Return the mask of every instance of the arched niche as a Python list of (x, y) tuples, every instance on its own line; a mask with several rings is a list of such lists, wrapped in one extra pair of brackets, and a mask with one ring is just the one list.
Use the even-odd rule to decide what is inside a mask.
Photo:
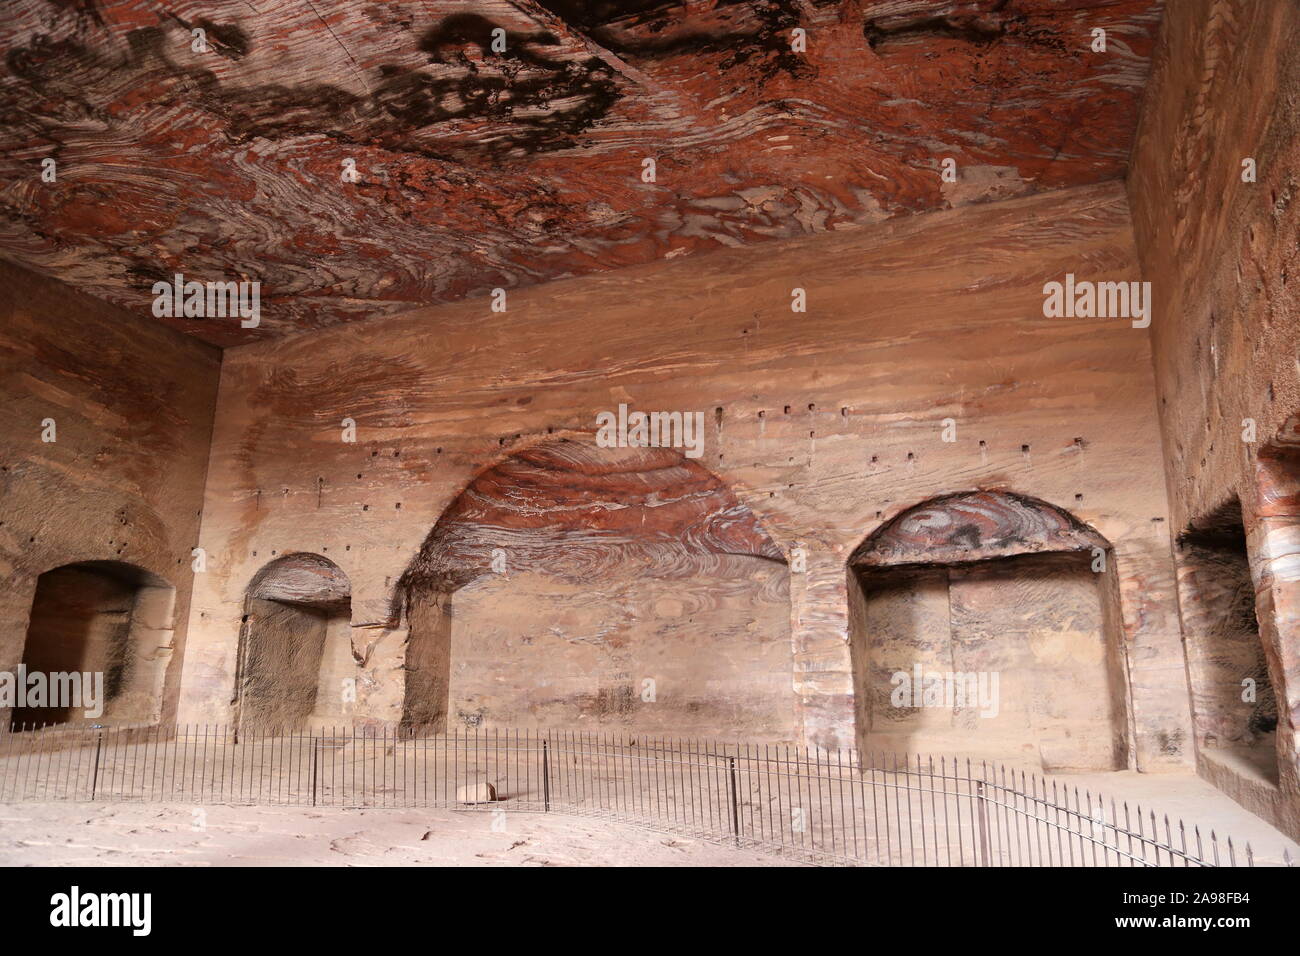
[(1221, 750), (1227, 758), (1246, 761), (1274, 783), (1278, 780), (1275, 737), (1278, 709), (1256, 606), (1256, 594), (1241, 503), (1235, 497), (1193, 520), (1178, 536), (1175, 553), (1178, 567), (1179, 604), (1198, 753)]
[(351, 587), (347, 575), (329, 559), (313, 553), (291, 553), (269, 563), (256, 574), (246, 590), (245, 613), (241, 630), (235, 697), (239, 725), (293, 730), (344, 722), (356, 672), (351, 651)]
[(715, 475), (670, 448), (602, 448), (590, 440), (562, 438), (520, 451), (478, 475), (442, 514), (399, 584), (398, 597), (409, 628), (404, 723), (425, 728), (512, 726), (635, 729), (785, 739), (794, 736), (788, 569), (782, 553), (751, 513)]
[(858, 744), (864, 750), (996, 757), (1049, 770), (1105, 770), (1126, 767), (1129, 753), (1121, 622), (1110, 545), (1100, 534), (1065, 511), (1040, 500), (1008, 492), (978, 490), (946, 495), (912, 506), (872, 533), (849, 557), (850, 624)]
[[(167, 665), (173, 649), (175, 589), (163, 578), (138, 566), (118, 561), (98, 560), (67, 564), (42, 573), (38, 579), (23, 648), (22, 675), (27, 685), (26, 706), (14, 706), (10, 725), (16, 729), (32, 724), (92, 721), (119, 724), (154, 723), (159, 720)], [(35, 697), (35, 675), (43, 675), (44, 697)]]

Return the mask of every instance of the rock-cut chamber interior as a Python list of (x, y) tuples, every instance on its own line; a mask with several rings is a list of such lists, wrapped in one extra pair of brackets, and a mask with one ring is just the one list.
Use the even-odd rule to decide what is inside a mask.
[(794, 738), (788, 568), (781, 553), (750, 513), (711, 473), (670, 448), (600, 448), (586, 441), (560, 439), (523, 451), (479, 475), (440, 518), (400, 585), (410, 629), (404, 723), (434, 729), (535, 726), (577, 729), (626, 729), (765, 739)]
[(1018, 496), (979, 492), (940, 499), (903, 513), (866, 541), (851, 559), (851, 635), (859, 745), (865, 751), (905, 754), (965, 755), (997, 759), (1048, 771), (1122, 769), (1126, 759), (1122, 666), (1119, 660), (1107, 548), (1102, 538), (1063, 512)]
[(1276, 749), (1277, 705), (1261, 638), (1240, 502), (1234, 499), (1197, 521), (1179, 537), (1177, 552), (1179, 594), (1192, 697), (1193, 720), (1201, 754), (1232, 762), (1243, 761), (1248, 768), (1275, 783), (1278, 777)]
[[(150, 723), (159, 720), (165, 674), (171, 656), (175, 592), (171, 585), (159, 577), (127, 563), (112, 561), (91, 561), (65, 565), (43, 573), (38, 579), (21, 659), (26, 674), (44, 674), (47, 696), (11, 710), (11, 726), (16, 729), (34, 724), (74, 722), (90, 719), (119, 723)], [(82, 683), (79, 702), (66, 692), (57, 699), (50, 695), (56, 686), (72, 690), (63, 675), (91, 675), (89, 680), (103, 682), (95, 689)], [(101, 700), (90, 699), (102, 692)]]

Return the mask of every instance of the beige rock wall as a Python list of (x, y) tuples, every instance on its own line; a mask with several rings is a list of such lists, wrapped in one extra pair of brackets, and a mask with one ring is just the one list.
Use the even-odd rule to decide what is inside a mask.
[[(175, 586), (175, 605), (153, 599), (138, 617), (153, 632), (155, 646), (144, 653), (166, 657), (164, 697), (136, 686), (130, 692), (155, 698), (128, 709), (136, 716), (155, 711), (174, 716), (190, 605), (192, 549), (198, 544), (201, 507), (220, 360), (219, 352), (181, 334), (82, 295), (65, 286), (0, 262), (0, 523), (0, 670), (14, 671), (22, 658), (39, 575), (75, 561), (127, 562)], [(45, 420), (54, 420), (53, 442), (42, 441)]]
[(866, 618), (854, 651), (871, 712), (870, 731), (862, 735), (862, 749), (895, 753), (993, 754), (1051, 772), (1118, 769), (1127, 765), (1121, 723), (1123, 700), (1112, 699), (1112, 674), (1123, 665), (1110, 654), (1102, 597), (1105, 579), (1092, 572), (1087, 554), (1023, 555), (953, 567), (874, 572), (862, 578)]
[(562, 729), (617, 730), (633, 729), (729, 739), (790, 740), (794, 735), (788, 572), (784, 565), (747, 555), (680, 557), (671, 576), (655, 560), (631, 560), (611, 564), (603, 576), (578, 582), (542, 573), (485, 576), (455, 593), (452, 603), (450, 690), (452, 728), (544, 726)]
[[(1202, 761), (1201, 769), (1257, 811), (1300, 833), (1300, 760), (1295, 737), (1300, 718), (1300, 612), (1295, 479), (1282, 474), (1294, 464), (1267, 454), (1300, 409), (1300, 321), (1296, 293), (1300, 254), (1300, 5), (1270, 0), (1209, 0), (1167, 5), (1127, 187), (1144, 278), (1152, 282), (1156, 308), (1152, 331), (1168, 486), (1175, 532), (1211, 516), (1233, 498), (1241, 499), (1261, 634), (1281, 712), (1277, 740), (1282, 791), (1248, 767), (1225, 768), (1216, 761)], [(1185, 634), (1191, 644), (1204, 640), (1203, 615), (1184, 615)], [(1256, 182), (1243, 182), (1243, 162), (1253, 161)]]
[(239, 699), (239, 717), (241, 724), (296, 730), (304, 728), (316, 708), (327, 625), (327, 614), (315, 608), (254, 598), (249, 600)]

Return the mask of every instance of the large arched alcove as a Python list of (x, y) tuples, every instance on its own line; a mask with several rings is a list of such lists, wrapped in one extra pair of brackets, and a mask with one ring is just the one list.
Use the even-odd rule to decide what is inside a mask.
[(331, 561), (313, 553), (294, 553), (278, 558), (259, 570), (247, 589), (236, 679), (236, 703), (239, 724), (291, 730), (340, 723), (347, 717), (347, 705), (354, 697), (355, 668), (351, 650), (351, 587), (347, 575)]
[(70, 689), (71, 675), (80, 675), (80, 703), (64, 695), (36, 700), (28, 696), (28, 706), (14, 706), (10, 726), (98, 719), (118, 723), (153, 723), (159, 719), (167, 664), (172, 650), (175, 589), (163, 578), (134, 565), (116, 561), (86, 561), (66, 565), (44, 572), (38, 579), (23, 649), (22, 665), (26, 676), (43, 675), (47, 691), (57, 687)]
[(1109, 544), (1102, 536), (1064, 511), (1042, 501), (1006, 492), (976, 491), (942, 496), (912, 507), (879, 528), (849, 558), (852, 641), (858, 745), (865, 750), (967, 754), (1008, 759), (1052, 770), (1118, 769), (1127, 765), (1126, 696), (1119, 609)]
[(602, 448), (587, 439), (553, 439), (522, 451), (480, 474), (444, 512), (400, 583), (399, 596), (409, 628), (404, 723), (421, 727), (536, 726), (625, 729), (782, 739), (794, 736), (788, 569), (782, 554), (751, 513), (714, 475), (671, 448)]

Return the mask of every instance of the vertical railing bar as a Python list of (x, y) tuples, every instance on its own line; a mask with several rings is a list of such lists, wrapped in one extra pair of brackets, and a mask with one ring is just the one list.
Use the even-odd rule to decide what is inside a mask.
[(32, 765), (29, 771), (30, 799), (34, 800), (38, 799), (41, 780), (41, 766), (44, 753), (43, 738), (48, 722), (41, 722), (31, 735), (33, 755)]
[(614, 762), (615, 770), (623, 786), (619, 798), (619, 813), (624, 814), (624, 818), (632, 818), (634, 805), (636, 807), (636, 797), (632, 789), (632, 781), (628, 776), (628, 756), (627, 737), (621, 736), (615, 732), (614, 737)]
[[(1005, 768), (1001, 765), (995, 765), (992, 769), (991, 777), (995, 793), (995, 817), (997, 837), (997, 857), (998, 865), (1013, 865), (1014, 857), (1012, 851), (1010, 828), (1010, 820), (1008, 816), (1008, 794), (1005, 787)], [(1001, 772), (1001, 782), (998, 781)]]
[(103, 746), (100, 760), (99, 783), (96, 799), (104, 799), (106, 794), (112, 792), (112, 769), (114, 765), (113, 755), (114, 739), (114, 729), (110, 726), (102, 726)]
[(143, 747), (145, 755), (141, 783), (142, 798), (148, 803), (157, 800), (155, 784), (158, 747), (158, 739), (161, 729), (161, 723), (144, 729), (144, 743)]
[(977, 799), (979, 845), (979, 854), (980, 866), (986, 867), (991, 865), (989, 858), (988, 833), (985, 793), (985, 783), (981, 780), (975, 783)]
[[(1015, 786), (1015, 771), (1013, 767), (1011, 774), (1010, 792), (1015, 794), (1011, 801), (1013, 808), (1013, 816), (1015, 821), (1016, 833), (1015, 843), (1016, 847), (1016, 865), (1025, 867), (1028, 856), (1028, 820), (1025, 814), (1025, 795)], [(1005, 766), (1004, 768), (1004, 784), (1006, 779)]]
[(96, 746), (95, 755), (90, 792), (90, 799), (92, 802), (96, 800), (98, 781), (100, 771), (103, 739), (103, 729), (96, 734)]
[(717, 783), (718, 760), (715, 753), (716, 749), (712, 741), (706, 738), (701, 738), (699, 748), (699, 765), (702, 789), (707, 805), (707, 821), (704, 832), (711, 837), (719, 838), (724, 815)]
[(885, 847), (884, 865), (889, 866), (893, 865), (894, 857), (894, 837), (890, 817), (889, 802), (890, 796), (887, 777), (882, 766), (883, 762), (883, 754), (872, 751), (870, 756), (872, 769), (873, 811), (879, 817), (876, 807), (877, 798), (884, 811), (884, 823)]
[(636, 797), (637, 818), (650, 819), (646, 812), (645, 771), (645, 745), (643, 737), (630, 736), (628, 742), (628, 755), (630, 759), (630, 771), (632, 771), (632, 791)]
[(61, 742), (68, 725), (55, 724), (48, 733), (48, 751), (50, 756), (44, 782), (44, 801), (49, 802), (57, 799), (60, 792), (60, 775), (65, 757)]
[(29, 761), (29, 752), (31, 745), (27, 721), (21, 721), (16, 732), (17, 738), (17, 756), (15, 772), (14, 800), (21, 801), (26, 800), (27, 788), (27, 771), (26, 766)]
[(666, 828), (671, 829), (675, 828), (677, 807), (676, 790), (677, 753), (672, 738), (664, 735), (660, 740), (661, 751), (663, 755), (663, 813), (659, 823)]
[(771, 742), (762, 742), (763, 754), (761, 768), (761, 777), (759, 783), (761, 806), (766, 809), (767, 818), (763, 836), (766, 841), (772, 844), (780, 845), (780, 836), (774, 825), (773, 818), (773, 799), (779, 799), (779, 794), (773, 794), (772, 781)]
[[(1085, 788), (1085, 797), (1087, 808), (1087, 812), (1089, 823), (1089, 840), (1091, 847), (1091, 858), (1093, 868), (1097, 867), (1097, 841), (1095, 829), (1096, 819), (1094, 815), (1091, 791)], [(1104, 813), (1102, 813), (1103, 836), (1104, 834)], [(1076, 789), (1076, 803), (1077, 801), (1077, 787)]]
[(48, 750), (50, 759), (47, 764), (47, 771), (45, 775), (43, 801), (48, 802), (59, 799), (57, 794), (61, 793), (60, 778), (65, 756), (61, 743), (67, 728), (67, 724), (55, 724), (48, 733)]
[(811, 782), (807, 776), (808, 749), (806, 745), (795, 745), (794, 775), (799, 794), (800, 806), (804, 824), (802, 844), (806, 844), (808, 851), (815, 854), (817, 849), (816, 828), (820, 823), (814, 818)]
[(56, 787), (60, 798), (66, 800), (75, 789), (72, 772), (76, 756), (79, 749), (74, 742), (80, 735), (80, 727), (65, 727), (62, 734), (62, 756), (60, 769), (63, 777)]
[(47, 748), (46, 736), (51, 722), (42, 722), (33, 735), (34, 754), (35, 758), (32, 776), (32, 784), (31, 795), (33, 800), (39, 799), (42, 782), (42, 764), (46, 756)]
[(11, 777), (12, 783), (8, 800), (12, 802), (17, 802), (23, 800), (25, 748), (29, 745), (24, 735), (25, 721), (14, 721), (12, 719), (6, 740), (11, 741), (13, 766)]
[[(886, 778), (887, 794), (892, 789), (894, 802), (894, 818), (898, 848), (899, 862), (902, 866), (904, 847), (904, 838), (901, 809), (899, 800), (898, 785), (896, 770), (897, 761), (896, 755), (891, 752), (889, 756), (890, 772)], [(882, 758), (886, 755), (882, 754)]]
[(602, 734), (604, 746), (606, 773), (610, 779), (610, 788), (612, 793), (611, 806), (614, 814), (619, 814), (622, 804), (622, 798), (620, 790), (618, 773), (613, 769), (617, 763), (617, 754), (616, 743), (612, 732), (607, 732)]
[(928, 866), (928, 844), (926, 839), (924, 813), (924, 794), (922, 780), (921, 757), (917, 754), (916, 761), (916, 786), (915, 786), (917, 801), (920, 810), (921, 818), (918, 828), (920, 836), (923, 867)]
[(23, 799), (31, 799), (34, 795), (33, 764), (39, 764), (39, 729), (44, 725), (32, 720), (25, 732), (25, 740), (27, 747), (27, 754), (22, 789)]
[[(63, 778), (56, 783), (57, 800), (71, 800), (76, 791), (76, 780), (73, 769), (81, 749), (77, 742), (82, 737), (82, 726), (68, 726), (62, 727), (60, 748), (61, 756), (59, 769)], [(4, 732), (0, 730), (0, 750), (2, 750)]]
[(230, 733), (230, 727), (228, 723), (220, 724), (221, 749), (219, 798), (221, 803), (227, 803), (227, 775), (226, 768), (227, 758), (231, 754)]
[(199, 803), (203, 804), (211, 801), (211, 790), (213, 779), (213, 771), (208, 756), (210, 733), (210, 725), (205, 721), (203, 735), (203, 751), (202, 762), (204, 774), (201, 778)]

